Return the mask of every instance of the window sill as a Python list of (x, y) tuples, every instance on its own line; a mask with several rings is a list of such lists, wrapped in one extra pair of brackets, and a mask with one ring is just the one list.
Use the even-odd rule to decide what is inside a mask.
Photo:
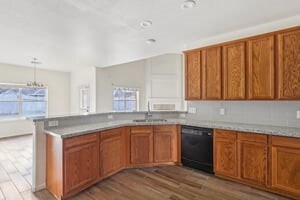
[(28, 119), (25, 117), (15, 117), (13, 118), (0, 118), (0, 124), (1, 122), (5, 122), (20, 121), (24, 121)]

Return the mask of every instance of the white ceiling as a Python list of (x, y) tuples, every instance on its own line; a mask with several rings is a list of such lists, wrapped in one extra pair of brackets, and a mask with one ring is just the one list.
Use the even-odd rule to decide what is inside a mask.
[[(197, 7), (192, 9), (181, 9), (182, 0), (0, 0), (0, 62), (13, 64), (28, 65), (32, 57), (38, 57), (44, 64), (40, 67), (58, 70), (69, 71), (82, 67), (96, 66), (103, 67), (127, 62), (165, 53), (179, 52), (184, 49), (185, 44), (189, 42), (203, 39), (211, 36), (229, 32), (293, 16), (300, 14), (300, 0), (197, 0)], [(154, 25), (148, 29), (143, 29), (139, 25), (142, 20), (152, 20)], [(156, 44), (150, 45), (146, 44), (145, 39), (153, 38), (157, 40)]]

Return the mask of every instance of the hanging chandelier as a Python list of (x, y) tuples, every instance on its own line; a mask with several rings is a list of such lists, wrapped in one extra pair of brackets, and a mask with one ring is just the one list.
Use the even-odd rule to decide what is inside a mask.
[(44, 84), (36, 81), (36, 68), (38, 64), (42, 64), (41, 63), (40, 61), (39, 63), (37, 58), (32, 58), (34, 59), (30, 62), (33, 64), (34, 68), (34, 80), (32, 83), (31, 81), (27, 82), (26, 86), (32, 88), (43, 88), (45, 87)]

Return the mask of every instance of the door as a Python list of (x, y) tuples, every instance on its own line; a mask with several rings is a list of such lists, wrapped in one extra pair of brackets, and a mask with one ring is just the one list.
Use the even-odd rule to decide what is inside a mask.
[(96, 140), (95, 142), (89, 142), (91, 143), (80, 144), (69, 148), (64, 151), (64, 190), (64, 195), (74, 192), (78, 191), (86, 186), (91, 184), (92, 182), (96, 181), (99, 176), (99, 170), (98, 172), (99, 162), (98, 163), (99, 153), (98, 144)]
[(125, 143), (124, 136), (122, 133), (123, 128), (117, 128), (119, 129), (114, 129), (102, 132), (101, 133), (100, 154), (100, 161), (101, 159), (100, 166), (101, 176), (104, 177), (119, 171), (120, 170), (124, 167), (125, 149)]
[(154, 162), (158, 163), (167, 162), (176, 162), (178, 161), (177, 154), (178, 149), (177, 148), (177, 126), (175, 125), (169, 125), (163, 126), (165, 125), (161, 125), (159, 126), (154, 126)]
[(206, 49), (202, 51), (202, 98), (208, 100), (215, 100), (222, 99), (222, 79), (221, 58), (221, 47), (216, 47), (212, 48)]
[(214, 139), (214, 172), (219, 175), (232, 177), (234, 178), (238, 177), (237, 161), (237, 148), (236, 133), (232, 131), (215, 130)]
[(200, 52), (196, 51), (198, 52), (189, 52), (185, 54), (185, 78), (186, 82), (185, 85), (186, 97), (185, 95), (186, 100), (197, 100), (201, 99), (201, 67), (200, 56)]
[(278, 89), (278, 93), (279, 99), (300, 99), (300, 30), (297, 31), (287, 32), (278, 35)]
[(245, 43), (243, 42), (237, 42), (239, 43), (234, 43), (224, 46), (223, 47), (223, 68), (224, 74), (223, 72), (224, 86), (224, 98), (228, 100), (237, 100), (244, 99), (246, 98), (245, 91), (245, 68), (246, 70), (245, 61)]
[(275, 52), (274, 45), (274, 35), (266, 37), (250, 40), (248, 43), (248, 93), (249, 99), (275, 99), (275, 89), (274, 85), (275, 81), (275, 61), (274, 56)]
[(253, 142), (241, 141), (239, 143), (240, 165), (241, 179), (248, 182), (258, 185), (266, 186), (267, 184), (267, 165), (268, 153), (267, 145)]
[(137, 126), (135, 127), (131, 127), (130, 140), (130, 158), (131, 164), (146, 164), (153, 163), (153, 127), (151, 126)]

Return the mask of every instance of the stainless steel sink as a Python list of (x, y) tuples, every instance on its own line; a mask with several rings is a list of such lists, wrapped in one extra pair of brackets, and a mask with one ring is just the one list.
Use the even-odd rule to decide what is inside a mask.
[(133, 120), (133, 122), (141, 122), (139, 123), (148, 122), (165, 122), (168, 120), (164, 119), (135, 119), (137, 120)]

